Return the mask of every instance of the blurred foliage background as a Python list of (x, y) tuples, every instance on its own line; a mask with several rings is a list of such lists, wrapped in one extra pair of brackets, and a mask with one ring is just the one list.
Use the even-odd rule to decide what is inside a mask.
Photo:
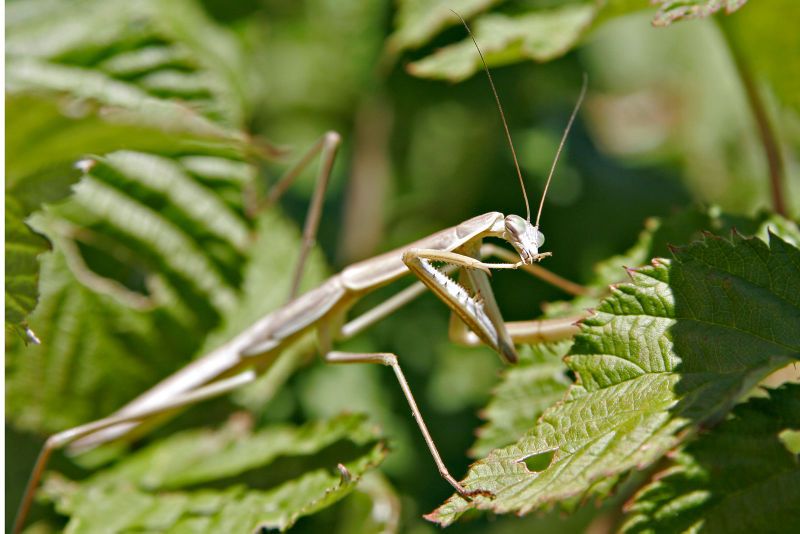
[[(581, 284), (593, 280), (595, 264), (632, 246), (648, 218), (711, 207), (741, 217), (777, 208), (770, 189), (770, 162), (759, 127), (768, 121), (778, 155), (782, 210), (791, 217), (800, 213), (800, 118), (800, 39), (792, 25), (800, 16), (793, 0), (751, 2), (734, 12), (654, 28), (655, 7), (636, 0), (572, 1), (553, 0), (420, 2), (304, 1), (176, 2), (168, 7), (142, 3), (36, 1), (7, 3), (7, 226), (23, 218), (48, 238), (53, 251), (42, 264), (39, 307), (27, 323), (44, 344), (25, 344), (19, 327), (7, 331), (6, 511), (14, 510), (44, 434), (105, 415), (281, 302), (313, 185), (313, 168), (304, 173), (276, 208), (254, 216), (248, 207), (327, 130), (338, 131), (343, 139), (326, 199), (316, 254), (305, 288), (347, 264), (399, 246), (488, 210), (524, 214), (524, 206), (494, 100), (464, 31), (439, 4), (459, 10), (470, 22), (487, 56), (517, 147), (532, 203), (537, 203), (562, 132), (586, 72), (590, 89), (546, 200), (541, 225), (552, 255), (545, 267)], [(288, 377), (284, 386), (205, 404), (157, 431), (160, 437), (187, 426), (224, 422), (233, 409), (250, 409), (257, 425), (278, 421), (302, 422), (350, 411), (367, 413), (391, 439), (391, 452), (381, 468), (401, 506), (402, 531), (419, 533), (437, 530), (421, 518), (452, 492), (438, 476), (391, 373), (375, 366), (327, 367), (316, 361)], [(462, 474), (471, 460), (466, 454), (502, 365), (490, 350), (458, 348), (447, 339), (447, 308), (428, 294), (346, 345), (352, 350), (397, 352), (451, 472)], [(90, 170), (95, 177), (65, 201), (81, 173), (73, 163), (90, 154), (101, 156), (116, 150), (135, 150), (165, 157), (221, 198), (209, 223), (173, 214), (169, 186), (147, 195), (133, 176), (143, 168), (165, 173), (157, 160), (102, 159)], [(603, 531), (616, 522), (615, 514), (587, 505), (572, 516), (482, 519), (452, 527), (456, 532), (507, 532), (520, 528), (559, 531)], [(544, 303), (567, 297), (557, 289), (515, 271), (493, 276), (497, 298), (507, 320), (529, 319), (540, 314)], [(121, 206), (111, 196), (104, 211), (98, 196), (109, 183), (190, 235), (190, 244), (171, 252), (208, 270), (186, 272), (146, 230), (151, 213)], [(295, 528), (314, 531), (329, 523), (351, 532), (363, 495), (299, 522)], [(660, 2), (660, 25), (678, 16), (670, 4), (707, 5), (699, 2)], [(60, 456), (55, 467), (75, 477), (85, 476), (83, 468)], [(43, 251), (45, 243), (29, 236), (15, 241), (7, 228), (7, 241)], [(45, 506), (35, 510), (41, 525), (62, 522)], [(190, 102), (191, 117), (164, 104), (174, 100)], [(90, 73), (111, 77), (124, 86), (108, 89)], [(128, 113), (117, 122), (109, 109)]]

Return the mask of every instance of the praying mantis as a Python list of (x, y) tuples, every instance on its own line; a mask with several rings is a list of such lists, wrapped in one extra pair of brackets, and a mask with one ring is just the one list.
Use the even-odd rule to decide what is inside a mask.
[[(36, 463), (17, 515), (14, 532), (22, 529), (41, 476), (53, 451), (68, 446), (81, 451), (143, 432), (147, 426), (187, 406), (226, 393), (251, 382), (270, 367), (277, 357), (309, 332), (316, 332), (319, 351), (325, 361), (334, 364), (372, 363), (391, 367), (441, 476), (463, 497), (486, 494), (485, 490), (466, 487), (450, 474), (426, 425), (395, 354), (344, 352), (335, 350), (334, 343), (354, 336), (429, 290), (451, 309), (450, 337), (453, 341), (468, 345), (485, 344), (511, 365), (517, 361), (515, 344), (552, 341), (574, 336), (576, 318), (505, 322), (492, 291), (490, 276), (492, 269), (522, 269), (573, 294), (582, 293), (582, 288), (536, 265), (551, 253), (540, 251), (545, 238), (538, 228), (545, 197), (560, 155), (587, 89), (586, 79), (563, 134), (542, 195), (535, 223), (531, 223), (531, 212), (520, 169), (501, 103), (481, 50), (466, 23), (462, 20), (480, 55), (502, 119), (526, 205), (527, 217), (488, 212), (404, 246), (349, 266), (311, 290), (298, 296), (300, 281), (319, 226), (323, 201), (341, 136), (328, 131), (274, 186), (268, 200), (274, 203), (316, 156), (320, 156), (321, 163), (303, 231), (302, 245), (292, 279), (289, 302), (265, 316), (231, 340), (158, 383), (110, 416), (57, 433), (48, 438)], [(419, 280), (361, 315), (348, 320), (348, 311), (363, 297), (388, 284), (411, 274)], [(483, 240), (492, 237), (512, 245), (514, 252)], [(498, 258), (505, 263), (485, 263), (488, 257)], [(451, 277), (455, 270), (461, 273), (458, 281)]]

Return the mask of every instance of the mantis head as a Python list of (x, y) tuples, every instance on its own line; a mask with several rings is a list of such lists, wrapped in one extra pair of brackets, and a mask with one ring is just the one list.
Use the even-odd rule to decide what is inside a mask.
[(535, 225), (531, 223), (531, 213), (524, 182), (505, 115), (490, 72), (482, 51), (465, 20), (456, 12), (451, 9), (454, 14), (462, 23), (473, 42), (481, 60), (497, 105), (513, 159), (525, 203), (527, 214), (526, 219), (516, 215), (510, 215), (506, 217), (504, 222), (505, 228), (504, 237), (516, 250), (520, 257), (522, 264), (529, 265), (545, 256), (539, 253), (539, 248), (544, 244), (544, 236), (538, 229), (545, 198), (559, 158), (575, 118), (585, 96), (588, 82), (586, 74), (584, 74), (581, 92), (564, 131), (548, 176), (541, 199)]
[(523, 264), (529, 265), (538, 260), (540, 255), (539, 249), (544, 243), (544, 235), (539, 231), (538, 226), (531, 225), (531, 222), (517, 215), (507, 215), (504, 220), (505, 228), (505, 233), (504, 237), (517, 251)]

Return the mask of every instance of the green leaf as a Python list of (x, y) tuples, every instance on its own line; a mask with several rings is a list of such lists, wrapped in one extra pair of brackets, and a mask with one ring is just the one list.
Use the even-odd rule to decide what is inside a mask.
[[(254, 232), (242, 212), (241, 189), (255, 170), (238, 161), (208, 156), (173, 159), (132, 152), (115, 152), (104, 158), (87, 159), (82, 165), (90, 172), (76, 188), (73, 196), (33, 219), (37, 228), (53, 240), (57, 253), (45, 259), (41, 304), (30, 323), (44, 343), (37, 347), (14, 346), (8, 355), (9, 416), (16, 425), (29, 430), (52, 433), (106, 415), (197, 355), (217, 347), (285, 301), (300, 240), (299, 230), (275, 210), (261, 213)], [(290, 359), (309, 352), (309, 342), (287, 353), (287, 362), (242, 394), (243, 403), (260, 409), (293, 369)], [(322, 255), (315, 250), (310, 258), (305, 288), (326, 276)], [(233, 193), (231, 201), (225, 201), (227, 192)], [(208, 335), (219, 324), (221, 330)]]
[[(45, 0), (10, 3), (7, 12), (7, 128), (9, 132), (6, 192), (18, 208), (15, 216), (24, 219), (44, 204), (65, 198), (80, 174), (74, 168), (75, 161), (89, 153), (103, 153), (124, 147), (173, 155), (191, 152), (239, 157), (249, 148), (240, 129), (244, 104), (229, 69), (238, 65), (238, 49), (232, 37), (203, 18), (202, 12), (193, 2), (160, 2), (146, 1), (122, 4), (88, 0), (66, 4)], [(26, 259), (7, 249), (7, 255), (16, 264), (26, 263)], [(16, 317), (27, 308), (22, 302), (12, 311)], [(35, 303), (35, 293), (23, 298)], [(37, 272), (28, 273), (34, 283)], [(191, 31), (184, 25), (191, 19)]]
[[(446, 526), (470, 508), (490, 509), (498, 513), (526, 513), (562, 500), (586, 495), (599, 482), (651, 464), (701, 426), (719, 421), (739, 398), (772, 371), (800, 358), (800, 251), (773, 234), (768, 243), (734, 234), (731, 241), (712, 236), (676, 251), (674, 260), (655, 260), (652, 266), (630, 271), (632, 283), (617, 286), (585, 323), (566, 360), (579, 379), (562, 401), (546, 411), (532, 430), (515, 444), (492, 452), (489, 456), (473, 465), (464, 481), (465, 488), (491, 491), (495, 498), (477, 497), (469, 502), (456, 494), (428, 517)], [(541, 471), (529, 471), (530, 461), (548, 455), (550, 463)]]
[[(66, 529), (75, 532), (102, 532), (138, 529), (172, 532), (190, 528), (200, 532), (246, 532), (264, 528), (289, 529), (299, 518), (334, 504), (352, 491), (363, 474), (381, 463), (387, 451), (375, 427), (359, 415), (344, 415), (328, 421), (308, 424), (302, 427), (278, 426), (251, 432), (240, 417), (219, 430), (192, 430), (173, 435), (126, 458), (113, 467), (79, 483), (54, 475), (49, 477), (41, 493), (43, 497), (55, 503), (58, 512), (71, 517)], [(320, 453), (326, 458), (324, 467), (306, 469), (295, 478), (284, 482), (274, 478), (281, 462), (266, 470), (278, 456), (289, 457), (311, 463)], [(325, 450), (343, 440), (356, 445), (356, 452), (345, 459), (342, 452), (333, 453), (337, 460), (331, 460)], [(241, 484), (241, 475), (249, 474), (251, 481), (263, 489), (249, 489)], [(215, 482), (219, 489), (192, 489), (196, 484)]]
[[(218, 195), (232, 184), (204, 176), (171, 160), (141, 153), (120, 152), (83, 163), (92, 172), (76, 187), (74, 196), (32, 219), (34, 226), (53, 241), (55, 252), (42, 258), (42, 298), (29, 323), (42, 340), (42, 346), (13, 345), (7, 354), (8, 417), (19, 427), (40, 432), (54, 432), (106, 415), (190, 359), (226, 308), (235, 308), (250, 229), (239, 208), (222, 201)], [(236, 163), (226, 159), (205, 157), (206, 166), (213, 161), (220, 168)], [(242, 187), (234, 181), (234, 192)]]
[[(83, 0), (67, 5), (55, 4), (49, 0), (34, 0), (27, 3), (13, 3), (9, 7), (7, 51), (7, 85), (12, 92), (31, 91), (65, 95), (113, 108), (103, 110), (103, 114), (114, 113), (149, 124), (175, 127), (181, 130), (225, 137), (236, 132), (220, 126), (220, 121), (232, 127), (240, 126), (243, 104), (232, 87), (235, 83), (229, 72), (241, 62), (235, 40), (222, 29), (208, 21), (194, 1), (179, 1), (167, 3), (148, 0), (122, 5), (94, 0)], [(153, 84), (153, 79), (175, 78), (193, 79), (186, 94), (180, 84)]]
[[(478, 17), (473, 24), (473, 31), (489, 66), (498, 66), (529, 59), (541, 62), (548, 61), (566, 53), (574, 46), (593, 21), (597, 13), (597, 5), (593, 2), (570, 4), (550, 10), (541, 10), (518, 16), (491, 14)], [(459, 43), (445, 47), (431, 55), (408, 65), (408, 71), (416, 76), (457, 81), (464, 80), (482, 68), (480, 57), (471, 39), (467, 37)]]
[[(137, 291), (151, 296), (155, 304), (165, 303), (176, 294), (184, 302), (209, 301), (204, 307), (218, 313), (233, 307), (239, 278), (239, 264), (249, 241), (249, 227), (240, 206), (232, 206), (222, 200), (215, 189), (204, 184), (187, 169), (170, 159), (137, 152), (119, 151), (105, 157), (84, 160), (81, 164), (87, 172), (68, 201), (49, 209), (50, 215), (59, 220), (50, 221), (48, 235), (93, 248), (83, 256), (100, 256), (93, 261), (112, 265), (114, 256), (131, 258), (118, 268), (106, 267), (106, 277), (116, 279), (122, 285), (131, 265), (137, 265), (145, 287)], [(167, 296), (149, 289), (155, 276), (171, 286)]]
[(483, 457), (493, 449), (513, 443), (530, 428), (546, 409), (563, 398), (565, 392), (572, 382), (566, 374), (566, 367), (561, 359), (572, 343), (568, 341), (551, 345), (535, 345), (520, 353), (520, 360), (518, 364), (508, 368), (503, 372), (502, 381), (494, 391), (490, 402), (480, 415), (487, 421), (478, 431), (478, 438), (470, 451), (472, 457)]
[(658, 26), (666, 26), (676, 21), (683, 20), (688, 20), (708, 17), (724, 8), (726, 14), (730, 14), (737, 10), (745, 4), (747, 0), (656, 0), (652, 3), (659, 5), (659, 9), (653, 19), (653, 25)]
[(422, 46), (448, 26), (461, 24), (460, 20), (453, 14), (451, 10), (455, 11), (467, 20), (477, 14), (487, 10), (500, 0), (462, 0), (458, 1), (402, 0), (398, 5), (395, 21), (395, 31), (387, 38), (386, 47), (390, 54), (395, 55), (405, 50)]
[[(482, 413), (488, 423), (478, 430), (479, 438), (471, 451), (474, 457), (485, 456), (492, 449), (513, 443), (529, 429), (545, 409), (559, 401), (570, 384), (562, 358), (568, 352), (571, 342), (552, 346), (534, 345), (522, 354), (519, 365), (510, 368), (503, 373), (503, 380), (494, 392), (492, 400)], [(670, 243), (688, 242), (701, 237), (704, 229), (725, 230), (743, 222), (720, 215), (717, 209), (702, 210), (690, 208), (663, 218), (649, 218), (635, 245), (624, 253), (595, 264), (595, 277), (588, 286), (591, 290), (588, 295), (565, 302), (548, 304), (548, 317), (578, 314), (599, 304), (599, 295), (604, 295), (608, 285), (619, 283), (625, 279), (625, 268), (645, 264), (649, 258), (668, 254)], [(790, 221), (777, 217), (763, 218), (762, 226), (750, 225), (760, 235), (767, 236), (767, 227), (780, 230), (781, 235), (789, 241), (798, 232)]]
[[(145, 1), (122, 5), (94, 0), (85, 0), (67, 5), (43, 0), (13, 3), (9, 6), (7, 52), (7, 90), (10, 96), (8, 126), (15, 134), (11, 139), (7, 190), (35, 192), (45, 196), (25, 195), (28, 213), (42, 202), (58, 200), (52, 193), (52, 183), (58, 184), (57, 190), (62, 196), (68, 192), (62, 181), (69, 185), (78, 174), (68, 172), (75, 161), (88, 153), (103, 153), (123, 147), (169, 154), (191, 150), (227, 150), (244, 148), (242, 134), (235, 129), (241, 109), (228, 103), (225, 77), (218, 71), (227, 67), (208, 63), (207, 58), (184, 42), (189, 36), (175, 25), (165, 24), (171, 3)], [(187, 94), (151, 89), (153, 81), (178, 74), (193, 81)], [(189, 2), (179, 2), (185, 9), (185, 14), (196, 11)], [(195, 29), (207, 36), (213, 33), (204, 25)]]
[(22, 207), (11, 197), (7, 196), (5, 203), (5, 325), (7, 337), (13, 332), (27, 339), (29, 335), (25, 333), (27, 327), (26, 318), (36, 305), (38, 293), (38, 255), (47, 249), (47, 240), (35, 233), (24, 223)]
[(622, 532), (684, 532), (701, 530), (705, 532), (776, 532), (797, 530), (800, 524), (797, 514), (797, 504), (800, 500), (800, 467), (795, 453), (786, 449), (779, 436), (787, 428), (800, 428), (800, 385), (788, 384), (776, 390), (769, 390), (769, 398), (755, 398), (735, 408), (731, 418), (690, 444), (674, 458), (674, 465), (656, 474), (651, 482), (640, 491), (626, 507), (628, 517), (622, 528)]

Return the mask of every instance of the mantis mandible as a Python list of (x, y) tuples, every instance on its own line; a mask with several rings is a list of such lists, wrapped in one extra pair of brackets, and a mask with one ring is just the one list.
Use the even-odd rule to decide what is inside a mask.
[[(490, 212), (475, 217), (410, 244), (345, 268), (322, 284), (298, 297), (297, 293), (309, 251), (313, 245), (321, 215), (323, 198), (341, 136), (328, 131), (274, 187), (268, 200), (275, 202), (316, 155), (321, 154), (321, 164), (303, 232), (303, 240), (291, 287), (290, 299), (285, 305), (261, 318), (239, 335), (157, 384), (108, 417), (57, 433), (47, 439), (34, 468), (17, 515), (14, 532), (22, 529), (40, 478), (53, 451), (69, 445), (77, 449), (87, 449), (134, 434), (155, 419), (161, 419), (180, 408), (229, 392), (250, 382), (266, 371), (279, 355), (309, 331), (316, 331), (320, 354), (328, 364), (373, 363), (391, 366), (441, 476), (460, 494), (466, 497), (487, 492), (462, 486), (448, 471), (425, 423), (395, 354), (342, 352), (333, 349), (333, 342), (351, 338), (429, 289), (451, 309), (450, 338), (467, 345), (484, 344), (495, 350), (506, 363), (517, 362), (515, 344), (558, 340), (574, 335), (576, 318), (504, 322), (488, 279), (492, 269), (523, 269), (573, 294), (582, 293), (582, 288), (535, 265), (551, 253), (539, 251), (545, 239), (538, 227), (545, 197), (567, 137), (586, 92), (586, 80), (565, 129), (542, 195), (536, 220), (532, 225), (524, 183), (500, 100), (482, 52), (465, 21), (456, 13), (475, 43), (497, 103), (526, 204), (527, 217)], [(365, 295), (411, 273), (420, 280), (361, 315), (347, 321), (348, 310)], [(482, 241), (486, 238), (497, 238), (513, 246), (514, 252)], [(484, 263), (486, 257), (497, 257), (506, 263)], [(456, 270), (463, 273), (458, 282), (449, 276)], [(436, 267), (433, 262), (448, 264), (443, 270)]]

